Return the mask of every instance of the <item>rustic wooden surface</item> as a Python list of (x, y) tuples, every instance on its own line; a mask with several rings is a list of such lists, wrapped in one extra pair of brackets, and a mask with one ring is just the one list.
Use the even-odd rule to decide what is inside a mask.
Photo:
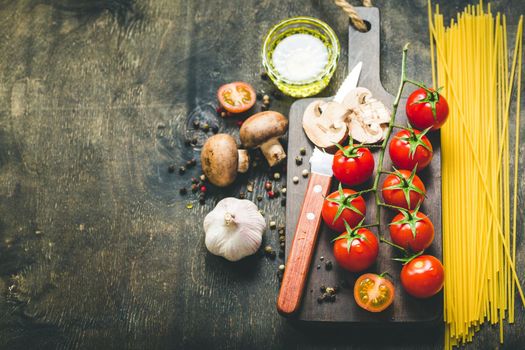
[[(239, 194), (249, 180), (256, 181), (256, 193), (262, 193), (262, 181), (271, 174), (262, 167), (244, 176), (234, 187), (221, 191), (211, 189), (205, 206), (200, 206), (192, 194), (181, 199), (177, 190), (199, 171), (193, 168), (183, 176), (168, 173), (167, 167), (198, 156), (198, 150), (184, 146), (184, 139), (193, 134), (191, 119), (208, 117), (217, 86), (226, 81), (247, 80), (260, 89), (270, 90), (269, 84), (260, 80), (260, 41), (270, 26), (286, 16), (309, 15), (328, 21), (341, 39), (343, 54), (332, 84), (322, 95), (331, 96), (347, 72), (347, 18), (329, 1), (292, 1), (44, 0), (0, 0), (0, 319), (0, 348), (19, 349), (146, 349), (218, 348), (283, 349), (375, 349), (381, 346), (400, 349), (441, 349), (444, 335), (441, 326), (426, 331), (402, 328), (395, 331), (311, 328), (286, 321), (274, 310), (278, 286), (276, 271), (281, 259), (270, 260), (260, 254), (235, 265), (206, 253), (200, 220), (221, 197)], [(393, 92), (398, 83), (399, 55), (405, 42), (412, 42), (408, 73), (420, 80), (428, 80), (429, 66), (425, 0), (385, 1), (375, 1), (382, 14), (381, 79), (387, 90)], [(525, 318), (518, 301), (517, 324), (505, 327), (506, 342), (499, 346), (496, 326), (484, 326), (469, 348), (499, 348), (516, 349), (525, 347)], [(494, 1), (494, 8), (503, 10), (508, 14), (509, 32), (513, 34), (519, 14), (525, 12), (525, 3), (517, 1)], [(268, 218), (283, 224), (284, 211), (278, 199), (259, 203)], [(237, 133), (235, 121), (209, 119), (223, 130)], [(523, 277), (525, 245), (519, 235), (518, 266)], [(452, 14), (464, 4), (461, 0), (441, 4), (447, 14)], [(273, 108), (286, 113), (293, 100), (288, 98), (274, 103)], [(264, 243), (278, 247), (277, 233), (268, 231)], [(521, 187), (519, 227), (524, 227), (523, 183)], [(188, 201), (194, 202), (194, 209), (185, 209)], [(525, 119), (520, 127), (525, 135)], [(522, 143), (521, 163), (525, 153)]]

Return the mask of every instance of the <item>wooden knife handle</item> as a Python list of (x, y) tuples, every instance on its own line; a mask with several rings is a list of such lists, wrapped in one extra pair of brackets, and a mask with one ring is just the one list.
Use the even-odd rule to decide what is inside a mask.
[(324, 199), (330, 188), (332, 177), (318, 174), (312, 173), (310, 177), (298, 221), (290, 252), (285, 266), (286, 266), (277, 302), (277, 308), (279, 313), (285, 316), (290, 315), (298, 311), (317, 239), (318, 234), (321, 221), (321, 212)]

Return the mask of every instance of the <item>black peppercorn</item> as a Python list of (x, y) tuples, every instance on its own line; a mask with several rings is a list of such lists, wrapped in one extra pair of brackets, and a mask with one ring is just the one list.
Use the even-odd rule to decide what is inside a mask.
[(182, 175), (186, 172), (186, 167), (182, 166), (180, 166), (179, 169), (179, 174)]
[(260, 78), (265, 81), (268, 80), (269, 77), (267, 73), (266, 72), (262, 72), (260, 75)]
[(217, 134), (219, 130), (219, 126), (217, 125), (213, 125), (211, 128), (212, 132), (215, 134)]
[(194, 120), (192, 123), (194, 128), (197, 129), (200, 127), (200, 122), (198, 120)]
[(244, 192), (240, 192), (239, 195), (239, 199), (245, 199), (245, 197), (246, 197)]
[(297, 156), (295, 159), (295, 162), (297, 166), (299, 166), (303, 164), (303, 158), (301, 156)]
[(197, 145), (198, 142), (197, 137), (196, 139), (195, 137), (191, 139), (190, 144), (194, 146)]
[(169, 165), (168, 167), (168, 171), (169, 173), (173, 173), (174, 172), (176, 168), (175, 165)]
[(262, 201), (263, 198), (262, 195), (257, 195), (256, 199), (258, 200), (256, 201), (260, 201), (258, 202)]
[(327, 270), (331, 270), (333, 266), (332, 262), (331, 261), (327, 261), (325, 265), (325, 269)]
[(180, 188), (179, 192), (181, 196), (182, 195), (186, 195), (187, 193), (187, 189), (185, 188)]

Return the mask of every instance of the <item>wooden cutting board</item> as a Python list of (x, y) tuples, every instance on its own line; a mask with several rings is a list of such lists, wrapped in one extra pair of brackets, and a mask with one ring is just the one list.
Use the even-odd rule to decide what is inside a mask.
[[(362, 323), (386, 325), (400, 323), (428, 323), (442, 320), (443, 306), (443, 297), (442, 292), (432, 298), (424, 300), (415, 299), (404, 292), (399, 279), (401, 264), (390, 259), (398, 254), (394, 249), (384, 243), (380, 244), (380, 250), (377, 262), (369, 271), (379, 273), (387, 271), (392, 275), (396, 289), (394, 305), (380, 314), (370, 313), (358, 307), (353, 299), (353, 286), (356, 279), (360, 274), (351, 273), (339, 268), (333, 256), (331, 240), (337, 235), (322, 224), (320, 231), (299, 313), (294, 316), (299, 320), (308, 321), (342, 323)], [(313, 150), (313, 146), (304, 133), (301, 124), (303, 113), (308, 104), (317, 98), (309, 98), (296, 101), (291, 107), (289, 115), (289, 132), (287, 169), (286, 256), (288, 255), (308, 180), (301, 177), (302, 170), (310, 167), (308, 162)], [(349, 27), (349, 71), (360, 61), (364, 62), (358, 86), (368, 88), (375, 97), (391, 108), (394, 97), (383, 88), (380, 79), (380, 23), (378, 8), (358, 8), (358, 13), (371, 24), (371, 29), (366, 34)], [(427, 189), (427, 197), (422, 206), (421, 211), (430, 217), (435, 227), (435, 239), (427, 253), (442, 259), (441, 210), (441, 161), (439, 133), (434, 133), (429, 137), (435, 152), (431, 164), (419, 174)], [(318, 304), (317, 300), (321, 286), (340, 286), (335, 302)], [(373, 195), (369, 194), (365, 198), (367, 202), (367, 214), (366, 223), (374, 223), (376, 211)], [(382, 209), (382, 233), (389, 239), (388, 224), (394, 215), (392, 211)], [(406, 117), (404, 109), (406, 99), (401, 99), (396, 118), (396, 124), (406, 125)], [(302, 166), (296, 166), (295, 159), (301, 147), (306, 148), (307, 152)], [(391, 161), (386, 151), (383, 169), (391, 169)], [(326, 269), (326, 261), (330, 261), (334, 264), (331, 270)], [(297, 185), (292, 182), (294, 175), (301, 179)], [(371, 187), (371, 182), (360, 188), (353, 188), (357, 190)], [(373, 152), (377, 164), (379, 150)], [(336, 189), (338, 182), (334, 179), (332, 187)]]

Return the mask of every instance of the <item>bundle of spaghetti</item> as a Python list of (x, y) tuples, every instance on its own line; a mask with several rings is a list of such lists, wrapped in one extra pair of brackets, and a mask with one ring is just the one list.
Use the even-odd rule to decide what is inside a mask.
[[(499, 338), (503, 342), (503, 321), (514, 322), (516, 289), (525, 306), (525, 298), (516, 269), (516, 256), (519, 124), (522, 56), (522, 35), (523, 17), (518, 22), (512, 59), (509, 65), (506, 20), (504, 15), (491, 13), (490, 5), (469, 6), (446, 26), (438, 5), (433, 13), (429, 0), (429, 26), (432, 61), (432, 76), (434, 87), (443, 87), (441, 93), (449, 103), (449, 118), (441, 130), (443, 219), (442, 225), (443, 243), (443, 260), (445, 268), (444, 317), (446, 323), (445, 348), (468, 342), (484, 322), (499, 323)], [(510, 159), (511, 147), (509, 139), (511, 105), (514, 101), (516, 106), (516, 115), (514, 120), (515, 138), (512, 181), (510, 171), (511, 163)]]

